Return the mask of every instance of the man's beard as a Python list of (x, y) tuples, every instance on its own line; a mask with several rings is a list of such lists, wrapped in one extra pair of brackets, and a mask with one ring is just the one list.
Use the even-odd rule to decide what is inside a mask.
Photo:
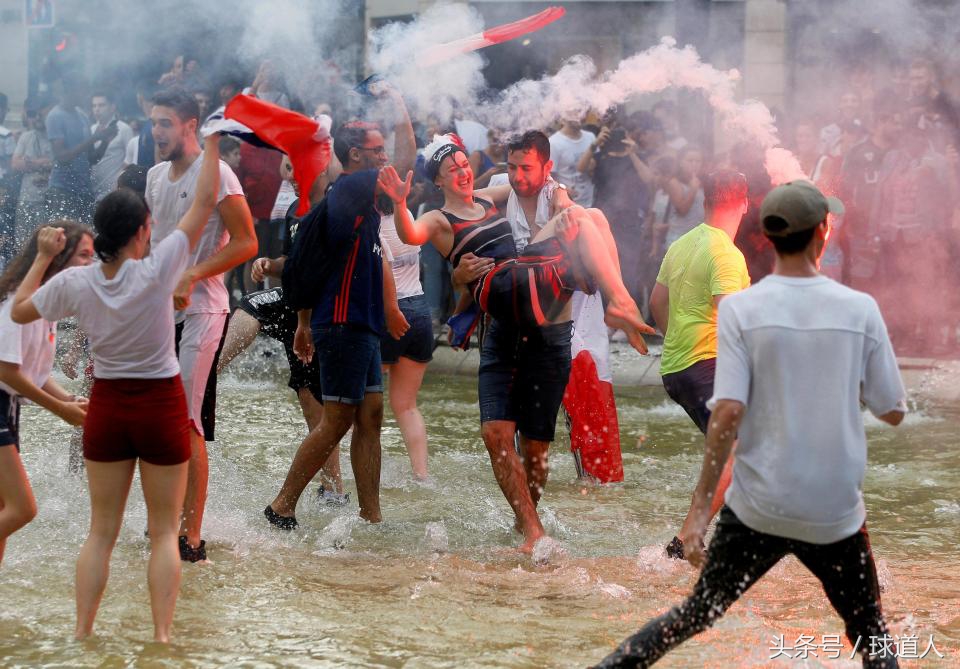
[(166, 159), (168, 161), (174, 162), (182, 158), (184, 152), (182, 142), (171, 149)]
[(514, 184), (510, 184), (519, 197), (532, 197), (538, 195), (545, 185), (545, 181), (535, 186), (529, 183), (527, 183), (523, 189), (517, 188)]

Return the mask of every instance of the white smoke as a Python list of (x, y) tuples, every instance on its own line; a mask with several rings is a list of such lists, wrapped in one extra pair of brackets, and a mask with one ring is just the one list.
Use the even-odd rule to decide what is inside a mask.
[(472, 105), (484, 91), (486, 84), (482, 72), (485, 60), (477, 53), (464, 54), (432, 67), (420, 67), (417, 62), (417, 55), (426, 48), (470, 35), (483, 29), (482, 19), (475, 10), (465, 5), (439, 3), (428, 8), (409, 24), (391, 23), (369, 34), (368, 62), (372, 70), (382, 75), (401, 90), (412, 114), (420, 118), (434, 117), (442, 121), (451, 120), (460, 108)]
[(615, 70), (600, 73), (587, 56), (576, 56), (568, 60), (557, 73), (540, 79), (519, 81), (488, 102), (478, 102), (484, 90), (483, 59), (474, 53), (455, 57), (436, 67), (422, 68), (415, 61), (418, 50), (484, 30), (480, 15), (465, 5), (438, 4), (430, 8), (409, 25), (388, 25), (371, 36), (370, 66), (401, 88), (415, 115), (431, 115), (448, 122), (458, 110), (504, 134), (530, 128), (543, 128), (564, 117), (581, 114), (591, 108), (602, 112), (623, 104), (635, 96), (679, 88), (701, 92), (720, 118), (725, 130), (738, 139), (751, 140), (767, 151), (767, 168), (776, 183), (804, 176), (801, 167), (786, 149), (775, 149), (780, 142), (770, 109), (757, 100), (737, 101), (736, 87), (740, 76), (736, 69), (725, 73), (702, 61), (693, 46), (679, 48), (669, 36), (652, 48), (623, 60)]

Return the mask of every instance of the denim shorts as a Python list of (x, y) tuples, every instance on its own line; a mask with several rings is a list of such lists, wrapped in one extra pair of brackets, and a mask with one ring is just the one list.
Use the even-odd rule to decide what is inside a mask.
[(529, 328), (522, 328), (493, 319), (484, 337), (480, 358), (479, 375), (479, 394), (481, 421), (503, 420), (516, 423), (518, 431), (526, 438), (539, 441), (553, 441), (558, 413), (569, 378), (571, 366), (571, 344), (572, 322)]
[(716, 362), (716, 358), (709, 358), (698, 362), (678, 372), (667, 374), (662, 377), (663, 384), (669, 396), (684, 409), (704, 435), (706, 433), (711, 413), (706, 405), (713, 393)]
[(379, 335), (366, 328), (347, 325), (325, 325), (312, 327), (315, 350), (315, 356), (320, 366), (322, 398), (324, 402), (336, 402), (356, 405), (361, 403), (366, 393), (383, 393)]
[(392, 364), (397, 362), (400, 357), (404, 357), (416, 362), (426, 363), (431, 361), (434, 347), (434, 338), (430, 311), (424, 294), (405, 298), (399, 300), (399, 306), (410, 327), (408, 331), (398, 340), (387, 334), (381, 340), (381, 356), (383, 364)]

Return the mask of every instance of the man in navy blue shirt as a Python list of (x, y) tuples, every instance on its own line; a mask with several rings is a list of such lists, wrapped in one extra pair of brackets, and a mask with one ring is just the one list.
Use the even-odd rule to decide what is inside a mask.
[[(299, 497), (352, 424), (351, 460), (356, 482), (361, 517), (371, 522), (380, 522), (379, 489), (381, 454), (380, 441), (383, 407), (380, 338), (385, 330), (383, 252), (379, 239), (380, 215), (376, 205), (379, 171), (388, 161), (384, 138), (376, 125), (355, 121), (342, 125), (334, 135), (334, 151), (344, 170), (327, 193), (326, 245), (337, 260), (319, 290), (319, 297), (312, 310), (301, 311), (293, 349), (306, 362), (316, 355), (319, 359), (324, 410), (319, 425), (310, 432), (298, 450), (280, 492), (263, 513), (272, 524), (282, 529), (296, 528), (295, 510)], [(381, 83), (377, 98), (392, 101), (395, 111), (395, 166), (402, 174), (413, 168), (416, 152), (414, 133), (402, 98), (396, 90)], [(391, 324), (392, 336), (403, 332)]]

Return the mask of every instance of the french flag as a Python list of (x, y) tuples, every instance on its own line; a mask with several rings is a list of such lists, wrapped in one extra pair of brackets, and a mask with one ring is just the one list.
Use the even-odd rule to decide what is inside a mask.
[(621, 482), (624, 478), (618, 420), (609, 361), (609, 342), (602, 301), (600, 294), (587, 295), (578, 291), (571, 297), (574, 323), (571, 345), (572, 364), (570, 376), (563, 399), (563, 405), (569, 421), (571, 444), (578, 476), (592, 478), (601, 483)]
[(297, 216), (305, 215), (309, 210), (309, 194), (316, 178), (326, 170), (331, 157), (331, 119), (325, 115), (314, 119), (248, 95), (240, 94), (230, 100), (227, 105), (216, 110), (207, 120), (201, 129), (201, 137), (217, 132), (233, 135), (253, 145), (275, 149), (287, 154), (293, 167), (294, 177), (304, 197), (300, 198)]

